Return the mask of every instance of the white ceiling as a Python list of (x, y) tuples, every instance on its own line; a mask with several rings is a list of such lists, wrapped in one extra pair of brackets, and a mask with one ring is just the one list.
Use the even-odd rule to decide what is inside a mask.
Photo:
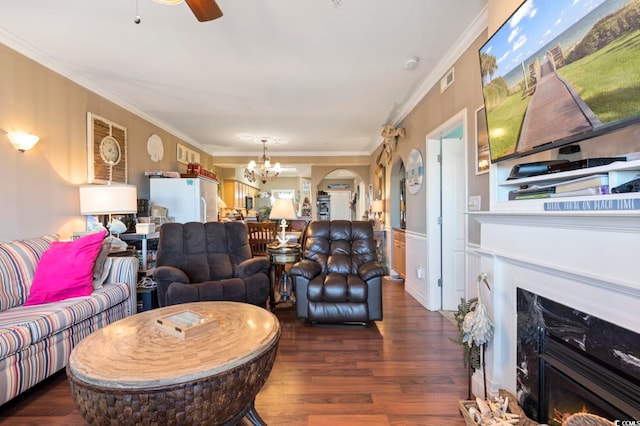
[[(278, 139), (267, 147), (271, 155), (369, 155), (377, 147), (383, 125), (401, 120), (432, 85), (437, 84), (453, 62), (486, 25), (486, 0), (217, 0), (225, 16), (212, 22), (198, 23), (186, 4), (168, 6), (145, 0), (2, 0), (0, 4), (0, 41), (216, 156), (260, 154), (262, 146), (253, 139), (266, 136)], [(413, 57), (420, 59), (415, 70), (404, 69), (406, 60)], [(142, 23), (133, 23), (137, 12)]]

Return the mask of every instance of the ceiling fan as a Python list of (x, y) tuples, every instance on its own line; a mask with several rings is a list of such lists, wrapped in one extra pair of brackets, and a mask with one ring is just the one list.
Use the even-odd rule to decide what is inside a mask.
[(222, 12), (215, 0), (153, 0), (159, 3), (166, 4), (173, 4), (173, 5), (181, 3), (185, 1), (193, 13), (200, 22), (204, 22), (213, 20), (223, 16)]
[(210, 21), (219, 18), (223, 16), (222, 12), (215, 0), (186, 0), (186, 2), (196, 17), (200, 22)]

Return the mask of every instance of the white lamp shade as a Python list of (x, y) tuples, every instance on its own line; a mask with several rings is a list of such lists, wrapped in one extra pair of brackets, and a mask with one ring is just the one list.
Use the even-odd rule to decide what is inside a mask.
[(371, 209), (373, 213), (380, 213), (384, 212), (384, 201), (382, 200), (374, 200), (372, 203)]
[(80, 211), (81, 215), (124, 214), (132, 214), (137, 213), (137, 190), (135, 185), (124, 185), (112, 184), (110, 185), (88, 185), (80, 186), (79, 190), (80, 198)]
[(223, 199), (220, 197), (219, 196), (217, 201), (218, 203), (218, 208), (221, 209), (227, 209), (227, 206)]
[(293, 203), (292, 199), (276, 199), (271, 209), (269, 217), (271, 219), (277, 219), (296, 220), (297, 218), (296, 212)]

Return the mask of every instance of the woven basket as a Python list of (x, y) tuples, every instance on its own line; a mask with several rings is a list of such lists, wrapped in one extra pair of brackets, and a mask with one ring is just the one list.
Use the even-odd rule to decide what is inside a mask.
[(478, 424), (473, 419), (469, 413), (469, 407), (473, 407), (477, 409), (477, 403), (473, 400), (464, 400), (459, 402), (459, 408), (467, 426), (477, 426)]
[(587, 413), (577, 413), (573, 414), (563, 421), (562, 426), (614, 426), (614, 423), (606, 419), (596, 415)]
[[(517, 402), (517, 398), (506, 390), (500, 389), (498, 394), (502, 397), (508, 397), (509, 401), (508, 412), (516, 414), (520, 416), (517, 426), (538, 426), (538, 423), (528, 418)], [(459, 408), (467, 426), (478, 426), (469, 413), (468, 410), (471, 406), (477, 409), (477, 405), (475, 400), (467, 400), (465, 401), (459, 401)]]

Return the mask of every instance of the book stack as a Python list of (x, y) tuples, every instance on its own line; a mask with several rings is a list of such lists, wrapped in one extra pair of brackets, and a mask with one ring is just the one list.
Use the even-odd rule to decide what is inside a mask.
[(609, 194), (609, 181), (608, 174), (595, 174), (567, 181), (563, 181), (541, 186), (533, 185), (509, 192), (509, 200), (535, 199), (540, 198), (566, 197)]

